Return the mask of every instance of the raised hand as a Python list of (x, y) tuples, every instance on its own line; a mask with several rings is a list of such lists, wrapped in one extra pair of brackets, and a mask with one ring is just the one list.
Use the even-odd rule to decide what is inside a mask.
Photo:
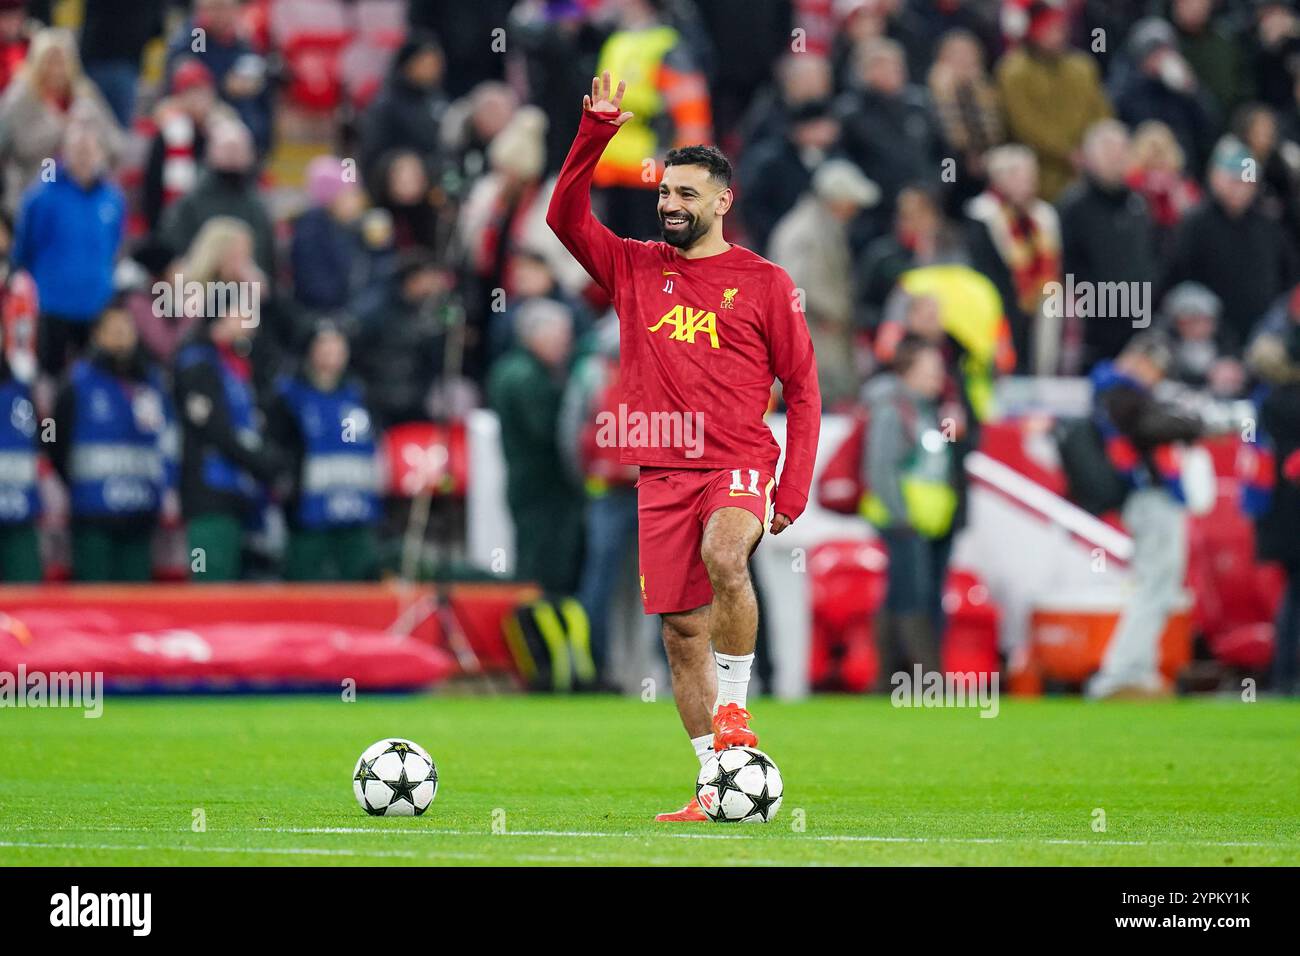
[(611, 77), (609, 71), (604, 71), (601, 76), (593, 78), (590, 95), (584, 96), (583, 107), (587, 110), (602, 112), (620, 111), (618, 117), (612, 121), (616, 126), (621, 126), (633, 117), (633, 113), (621, 110), (621, 104), (626, 88), (625, 82), (621, 81), (611, 95)]

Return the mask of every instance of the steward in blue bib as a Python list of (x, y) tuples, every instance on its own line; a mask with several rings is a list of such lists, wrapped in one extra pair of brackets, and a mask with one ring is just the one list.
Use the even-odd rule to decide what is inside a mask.
[(90, 353), (70, 366), (55, 403), (56, 440), (51, 446), (51, 458), (68, 490), (70, 501), (74, 579), (84, 581), (147, 581), (152, 577), (151, 538), (161, 512), (165, 493), (175, 483), (175, 429), (161, 375), (140, 353), (131, 314), (116, 304), (104, 311), (92, 330)]
[(269, 437), (292, 461), (293, 489), (284, 507), (290, 535), (285, 570), (286, 577), (293, 580), (359, 580), (374, 576), (374, 530), (381, 516), (375, 437), (371, 417), (356, 383), (345, 377), (349, 349), (345, 337), (330, 325), (322, 324), (312, 337), (300, 372), (276, 384), (274, 399), (267, 409)]
[(37, 488), (37, 459), (39, 447), (38, 421), (27, 384), (14, 377), (0, 347), (0, 583), (37, 582), (42, 578), (36, 525), (41, 509)]
[(283, 457), (263, 440), (260, 411), (256, 407), (249, 356), (254, 328), (237, 315), (210, 318), (181, 345), (175, 360), (174, 389), (176, 412), (181, 424), (182, 444), (180, 478), (181, 505), (190, 541), (191, 572), (195, 580), (217, 581), (239, 578), (244, 525), (256, 517), (266, 497), (266, 485), (285, 472)]

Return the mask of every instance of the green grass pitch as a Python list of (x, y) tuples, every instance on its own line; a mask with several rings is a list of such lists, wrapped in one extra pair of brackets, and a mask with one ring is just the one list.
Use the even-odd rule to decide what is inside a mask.
[[(670, 702), (574, 697), (364, 696), (353, 704), (323, 697), (108, 698), (101, 719), (86, 719), (76, 710), (1, 710), (0, 720), (0, 865), (91, 865), (481, 864), (496, 865), (811, 865), (1205, 865), (1300, 864), (1300, 702), (1183, 699), (1159, 704), (1093, 704), (1075, 699), (1003, 700), (999, 717), (986, 720), (975, 710), (894, 709), (885, 698), (821, 698), (802, 703), (751, 702), (761, 746), (779, 763), (786, 781), (785, 803), (771, 825), (659, 825), (651, 816), (685, 802), (697, 768)], [(357, 755), (371, 742), (388, 734), (413, 738), (434, 754), (442, 782), (430, 812), (416, 819), (368, 818), (354, 801), (349, 778)], [(201, 811), (206, 829), (195, 833), (196, 811)]]

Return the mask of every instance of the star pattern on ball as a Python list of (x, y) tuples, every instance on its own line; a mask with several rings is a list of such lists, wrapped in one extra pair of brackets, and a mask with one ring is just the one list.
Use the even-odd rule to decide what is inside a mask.
[(764, 820), (768, 819), (770, 808), (782, 798), (770, 796), (768, 783), (765, 780), (763, 789), (761, 793), (756, 795), (751, 794), (750, 798), (754, 805), (754, 812), (760, 815)]
[(393, 795), (390, 801), (390, 806), (400, 800), (406, 800), (414, 809), (415, 803), (412, 794), (415, 789), (423, 780), (412, 781), (408, 778), (405, 766), (403, 766), (399, 778), (395, 780), (384, 781), (393, 790)]
[(718, 802), (720, 805), (728, 790), (728, 789), (743, 793), (742, 789), (736, 783), (735, 779), (741, 768), (730, 771), (724, 770), (719, 760), (716, 774), (710, 782), (716, 789)]
[(750, 751), (750, 759), (745, 766), (757, 765), (761, 767), (765, 775), (769, 770), (774, 769), (774, 765), (770, 759), (764, 754), (758, 751)]
[(403, 757), (409, 753), (413, 753), (414, 751), (410, 744), (403, 741), (390, 741), (387, 749), (382, 753), (397, 753)]
[(359, 764), (354, 779), (362, 784), (363, 791), (367, 780), (379, 780), (378, 776), (373, 770), (374, 763), (378, 758), (368, 761), (362, 760)]

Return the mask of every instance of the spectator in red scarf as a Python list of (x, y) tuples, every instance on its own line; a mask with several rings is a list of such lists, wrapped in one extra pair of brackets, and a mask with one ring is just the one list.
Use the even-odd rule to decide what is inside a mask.
[(1061, 280), (1061, 229), (1056, 209), (1039, 197), (1038, 162), (1033, 151), (1024, 146), (1013, 144), (997, 147), (985, 157), (989, 187), (967, 205), (968, 216), (985, 226), (993, 245), (1009, 271), (1019, 312), (1028, 318), (1028, 327), (1013, 330), (1017, 354), (1021, 356), (1025, 338), (1032, 337), (1029, 365), (1036, 374), (1056, 374), (1062, 330), (1059, 320), (1053, 320), (1042, 311), (1045, 283)]
[[(273, 132), (272, 113), (274, 85), (268, 74), (268, 63), (249, 40), (242, 20), (240, 0), (197, 0), (192, 18), (180, 26), (170, 40), (167, 53), (167, 74), (171, 77), (181, 64), (197, 56), (212, 73), (219, 95), (238, 115), (251, 134), (259, 156), (265, 156), (269, 149)], [(201, 30), (204, 41), (202, 49), (194, 49), (195, 30)]]
[(1183, 152), (1169, 128), (1159, 121), (1151, 120), (1138, 125), (1132, 140), (1132, 164), (1126, 176), (1128, 186), (1144, 198), (1162, 247), (1185, 213), (1200, 201), (1201, 191), (1194, 179), (1186, 174)]
[(208, 128), (209, 140), (206, 152), (206, 166), (192, 190), (169, 206), (161, 217), (156, 234), (175, 249), (188, 248), (206, 222), (216, 216), (231, 216), (246, 223), (253, 232), (256, 261), (270, 283), (276, 277), (274, 229), (270, 212), (260, 191), (254, 166), (255, 158), (254, 147), (249, 131), (236, 118), (211, 122)]
[(158, 131), (152, 141), (145, 171), (142, 200), (145, 217), (150, 228), (155, 228), (163, 211), (177, 199), (189, 193), (197, 181), (206, 153), (209, 120), (221, 113), (233, 120), (235, 114), (217, 100), (214, 80), (210, 71), (196, 58), (179, 64), (171, 77), (171, 95), (160, 102), (154, 113)]

